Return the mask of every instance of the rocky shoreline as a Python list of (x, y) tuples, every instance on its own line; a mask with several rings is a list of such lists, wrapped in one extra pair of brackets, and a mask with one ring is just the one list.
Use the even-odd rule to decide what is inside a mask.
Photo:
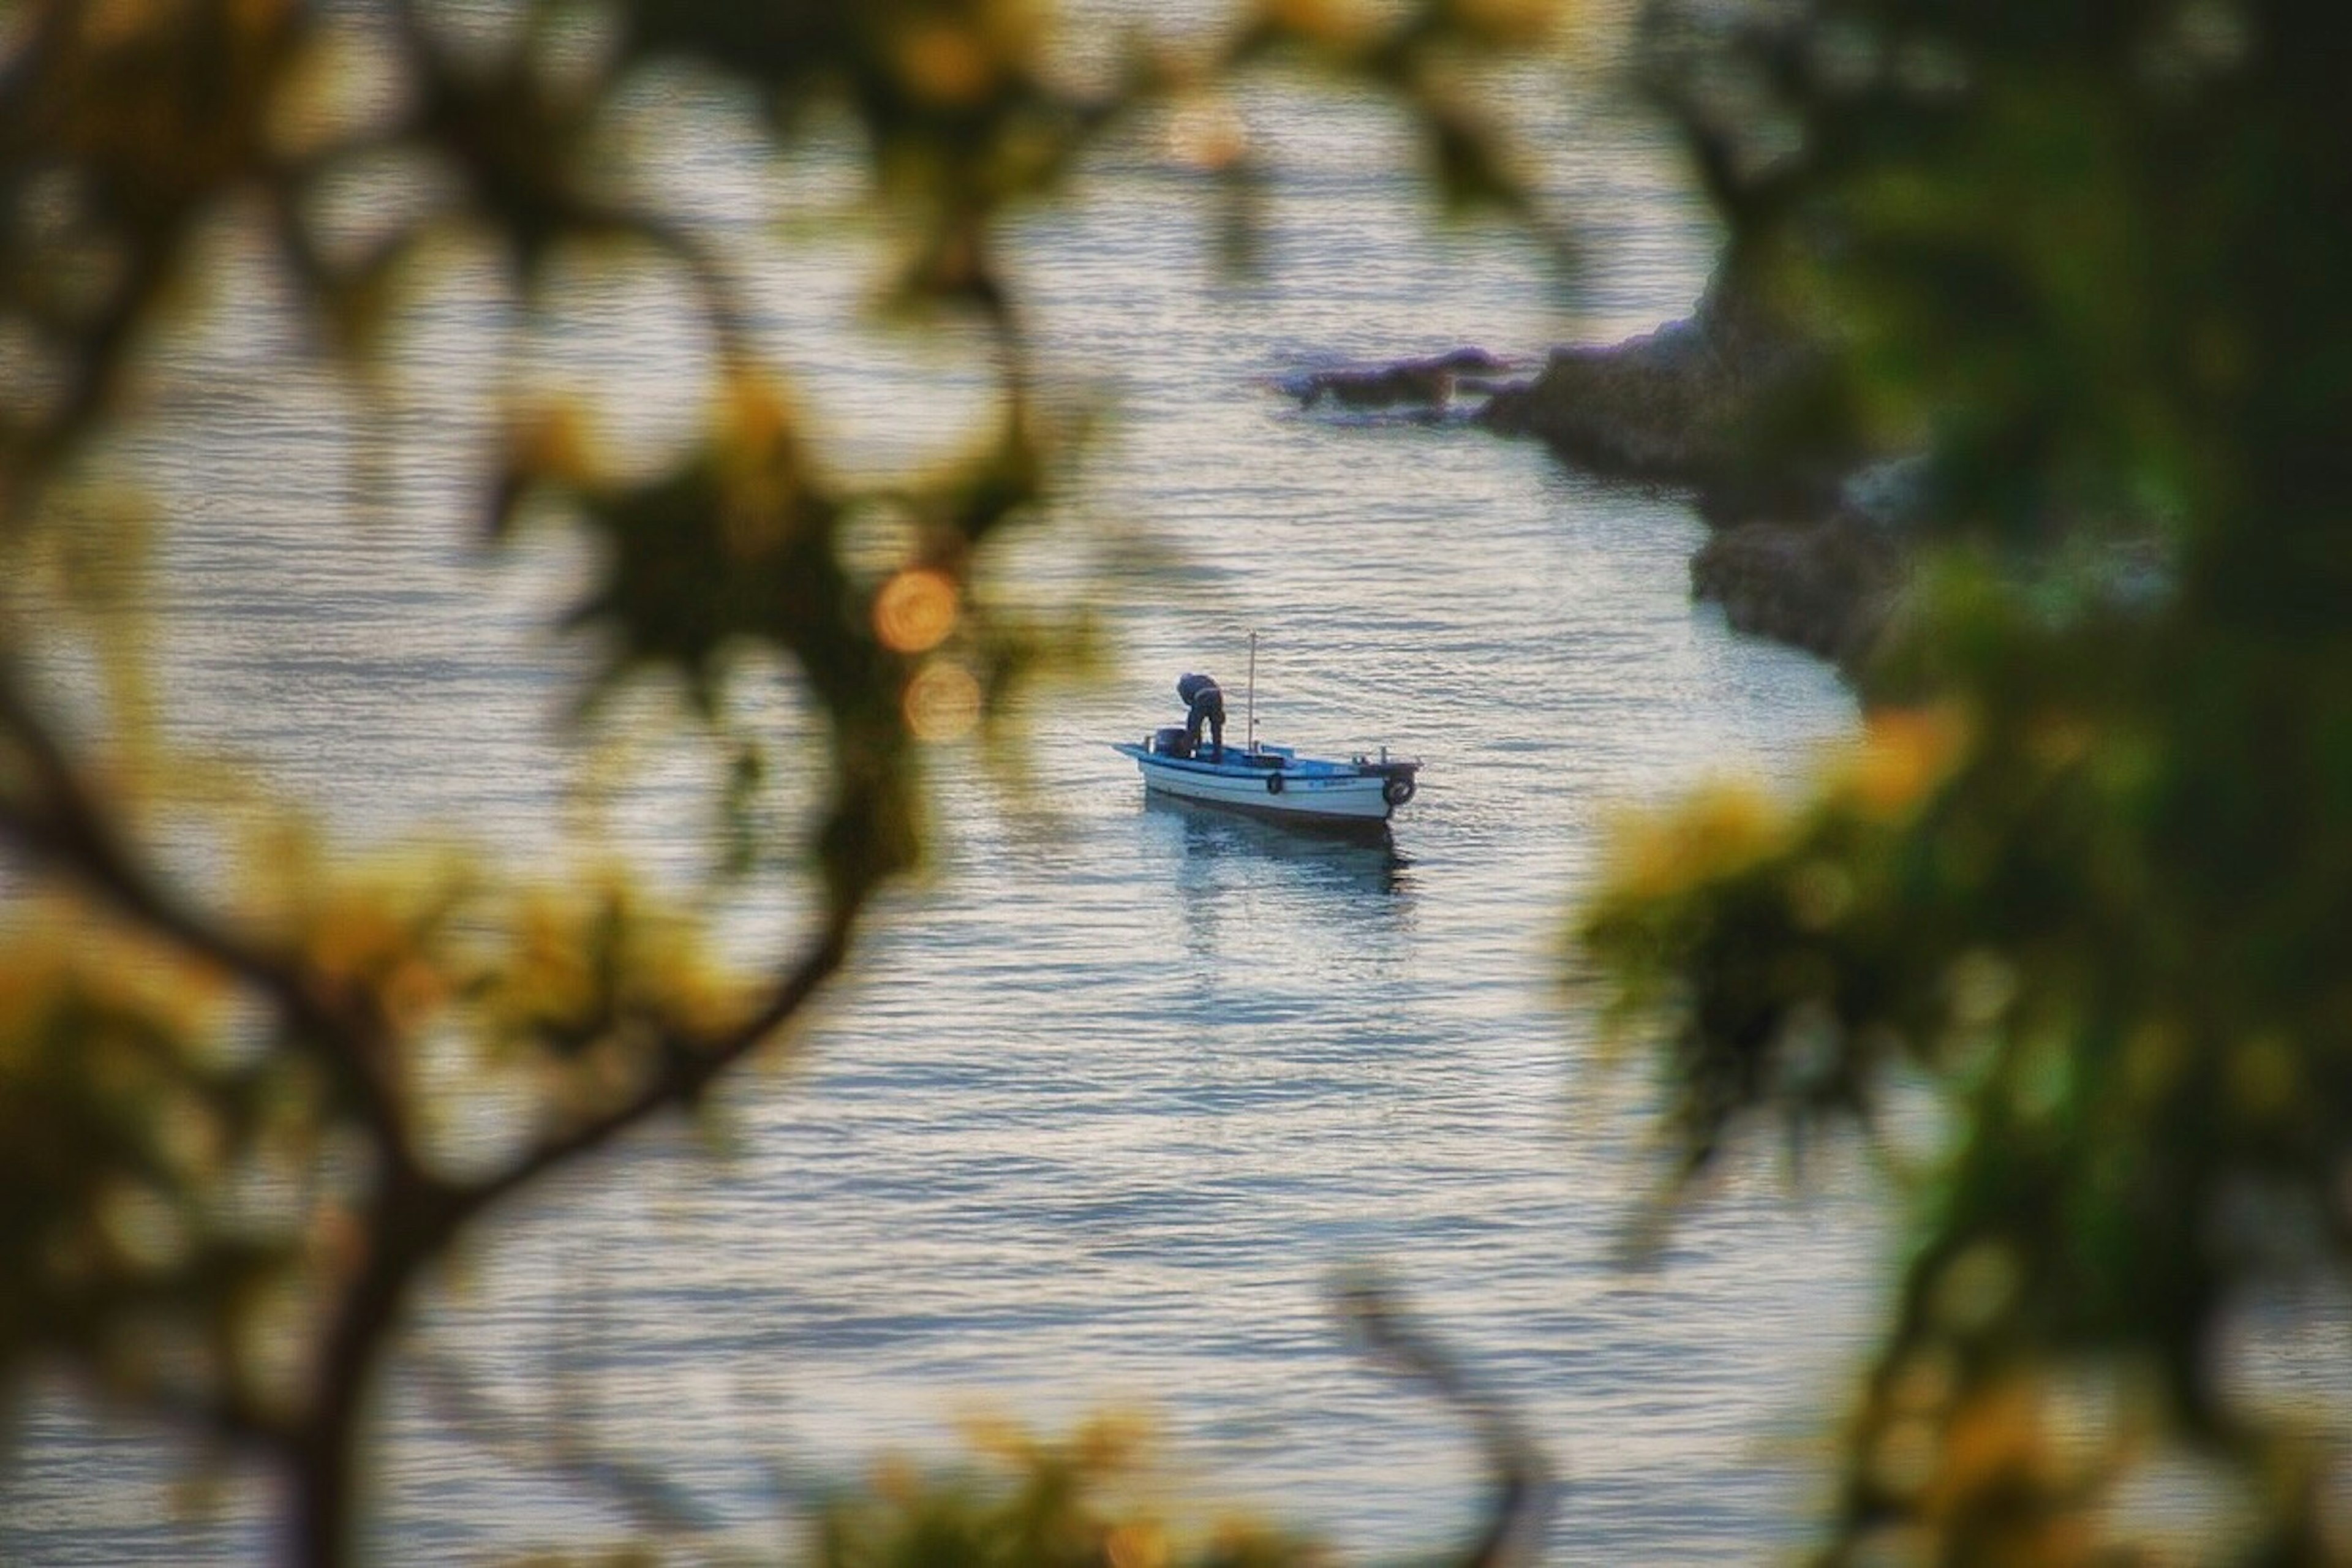
[(1865, 660), (1884, 630), (1906, 574), (1900, 507), (1890, 467), (1776, 438), (1776, 428), (1805, 403), (1824, 363), (1814, 349), (1718, 281), (1691, 317), (1611, 347), (1559, 348), (1532, 378), (1510, 379), (1508, 363), (1477, 348), (1375, 367), (1320, 372), (1288, 384), (1301, 403), (1436, 416), (1460, 413), (1499, 433), (1539, 438), (1566, 462), (1601, 476), (1688, 488), (1711, 533), (1691, 561), (1693, 596), (1720, 604), (1734, 628), (1805, 648), (1853, 672)]

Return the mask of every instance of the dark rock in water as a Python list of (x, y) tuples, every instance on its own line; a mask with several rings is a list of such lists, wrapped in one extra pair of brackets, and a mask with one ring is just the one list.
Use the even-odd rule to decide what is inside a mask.
[(1457, 395), (1467, 395), (1491, 398), (1496, 393), (1521, 391), (1527, 384), (1524, 379), (1489, 375), (1458, 375), (1454, 387)]
[(1829, 361), (1813, 338), (1750, 294), (1728, 270), (1718, 276), (1691, 317), (1612, 346), (1558, 349), (1532, 383), (1496, 390), (1477, 417), (1491, 429), (1538, 437), (1566, 460), (1600, 474), (1691, 487), (1695, 506), (1715, 531), (1691, 562), (1694, 595), (1722, 605), (1734, 628), (1792, 644), (1856, 670), (1876, 642), (1905, 574), (1903, 521), (1916, 507), (1917, 474), (1896, 464), (1867, 465), (1866, 455), (1824, 443), (1806, 420), (1822, 394)]
[(1607, 474), (1707, 486), (1784, 488), (1780, 478), (1764, 479), (1774, 465), (1756, 460), (1758, 412), (1799, 396), (1821, 361), (1809, 341), (1720, 278), (1691, 317), (1612, 346), (1556, 349), (1540, 375), (1523, 387), (1497, 391), (1479, 417), (1497, 431), (1535, 436), (1577, 465)]
[(1714, 534), (1691, 562), (1694, 595), (1722, 604), (1734, 628), (1796, 645), (1856, 670), (1877, 640), (1905, 574), (1904, 533), (1922, 486), (1916, 466), (1879, 462), (1820, 439), (1834, 421), (1808, 421), (1822, 396), (1829, 360), (1811, 333), (1780, 315), (1726, 268), (1690, 317), (1612, 346), (1557, 349), (1533, 380), (1516, 379), (1511, 364), (1475, 347), (1386, 365), (1318, 371), (1284, 384), (1301, 403), (1442, 417), (1455, 398), (1486, 397), (1472, 417), (1494, 430), (1538, 437), (1566, 460), (1601, 474), (1687, 487)]
[(1852, 670), (1866, 660), (1885, 624), (1904, 574), (1903, 552), (1888, 534), (1858, 517), (1843, 513), (1824, 521), (1797, 523), (1751, 521), (1713, 533), (1690, 563), (1695, 598), (1720, 603), (1732, 627), (1804, 648)]
[(1464, 379), (1508, 373), (1508, 364), (1480, 349), (1468, 347), (1431, 358), (1408, 360), (1380, 367), (1316, 372), (1291, 386), (1304, 406), (1312, 407), (1326, 398), (1349, 408), (1389, 408), (1403, 405), (1444, 409), (1460, 384), (1464, 390), (1478, 390)]

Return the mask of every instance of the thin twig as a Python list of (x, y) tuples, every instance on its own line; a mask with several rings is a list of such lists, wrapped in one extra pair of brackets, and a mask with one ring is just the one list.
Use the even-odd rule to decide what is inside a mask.
[(852, 907), (835, 910), (815, 939), (778, 982), (761, 1008), (741, 1024), (714, 1039), (699, 1040), (682, 1033), (665, 1035), (662, 1044), (664, 1065), (652, 1079), (617, 1104), (551, 1136), (496, 1175), (453, 1191), (459, 1219), (468, 1217), (555, 1168), (601, 1146), (663, 1108), (691, 1105), (720, 1073), (762, 1043), (790, 1020), (845, 962), (862, 897)]
[(1359, 1273), (1341, 1279), (1334, 1292), (1348, 1321), (1370, 1348), (1402, 1372), (1431, 1385), (1442, 1398), (1470, 1419), (1487, 1455), (1496, 1487), (1484, 1529), (1453, 1561), (1466, 1568), (1504, 1568), (1538, 1562), (1557, 1484), (1545, 1454), (1505, 1405), (1479, 1392), (1455, 1360), (1426, 1331), (1411, 1320), (1390, 1288), (1372, 1275)]
[[(677, 1532), (715, 1535), (724, 1528), (719, 1519), (698, 1504), (683, 1488), (627, 1455), (600, 1445), (584, 1432), (585, 1423), (555, 1415), (541, 1423), (483, 1394), (477, 1382), (451, 1358), (420, 1347), (409, 1351), (405, 1359), (418, 1373), (426, 1394), (453, 1425), (511, 1464), (551, 1469), (606, 1491), (648, 1531), (659, 1534)], [(545, 1441), (519, 1441), (499, 1436), (499, 1428), (528, 1426), (545, 1433)]]

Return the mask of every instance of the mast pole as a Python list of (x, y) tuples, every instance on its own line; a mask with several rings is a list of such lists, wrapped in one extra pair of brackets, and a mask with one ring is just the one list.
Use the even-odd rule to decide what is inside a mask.
[(1255, 709), (1255, 669), (1257, 643), (1257, 634), (1253, 630), (1249, 637), (1247, 691), (1247, 715), (1248, 750), (1254, 755), (1256, 752)]

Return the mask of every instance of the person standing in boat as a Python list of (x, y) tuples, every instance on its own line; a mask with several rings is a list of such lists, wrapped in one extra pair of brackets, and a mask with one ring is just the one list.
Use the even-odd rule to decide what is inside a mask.
[(1222, 763), (1222, 736), (1225, 715), (1222, 690), (1213, 679), (1203, 674), (1187, 673), (1177, 683), (1178, 695), (1188, 706), (1187, 735), (1189, 751), (1197, 751), (1203, 725), (1207, 724), (1212, 737), (1213, 761)]

